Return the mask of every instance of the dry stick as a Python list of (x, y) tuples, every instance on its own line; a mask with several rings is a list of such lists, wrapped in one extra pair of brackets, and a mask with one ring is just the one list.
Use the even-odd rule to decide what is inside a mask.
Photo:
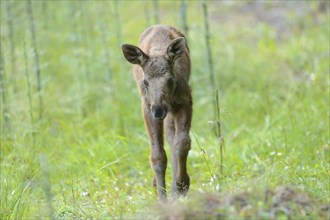
[(30, 24), (30, 30), (32, 38), (32, 44), (34, 56), (35, 68), (37, 79), (37, 90), (39, 101), (39, 120), (43, 119), (42, 118), (43, 110), (43, 103), (41, 89), (42, 91), (41, 78), (41, 73), (39, 61), (39, 55), (36, 44), (36, 37), (35, 22), (33, 17), (33, 13), (31, 4), (31, 0), (28, 0), (26, 4), (27, 4), (27, 13), (29, 18)]
[(210, 33), (209, 28), (208, 13), (207, 6), (206, 2), (203, 2), (203, 6), (205, 30), (205, 35), (207, 51), (207, 57), (210, 74), (210, 80), (212, 88), (212, 89), (215, 93), (215, 100), (213, 105), (215, 116), (216, 129), (215, 130), (218, 140), (220, 153), (219, 174), (219, 189), (221, 192), (223, 173), (223, 139), (221, 130), (220, 111), (219, 98), (218, 94), (218, 90), (216, 90), (215, 80), (214, 73), (212, 55), (212, 53), (210, 45)]
[(145, 1), (147, 2), (144, 2), (144, 13), (146, 17), (146, 27), (150, 26), (152, 22), (151, 19), (149, 8), (149, 1)]
[(2, 122), (1, 125), (1, 134), (0, 134), (2, 137), (2, 131), (6, 130), (8, 133), (6, 134), (9, 134), (11, 129), (9, 115), (8, 105), (7, 101), (6, 86), (5, 80), (4, 63), (4, 59), (1, 51), (3, 51), (0, 48), (0, 83), (1, 101), (1, 112), (3, 113), (4, 123), (4, 130), (2, 127)]
[(107, 43), (105, 29), (106, 31), (104, 22), (101, 22), (100, 26), (99, 26), (101, 33), (101, 41), (103, 45), (104, 61), (104, 66), (106, 67), (106, 71), (104, 75), (104, 80), (105, 78), (106, 82), (111, 81), (112, 77), (113, 70), (112, 67), (111, 56), (109, 48)]
[[(74, 15), (72, 20), (71, 18), (72, 24), (72, 32), (74, 35), (75, 39), (78, 39), (73, 42), (74, 45), (76, 49), (77, 47), (77, 52), (73, 54), (73, 56), (77, 62), (79, 73), (83, 72), (83, 68), (82, 70), (83, 65), (81, 47), (82, 42), (81, 37), (82, 34), (80, 30), (76, 21), (76, 14), (80, 13), (80, 9), (76, 7), (76, 2), (72, 2), (68, 5), (70, 5), (70, 15)], [(83, 103), (83, 97), (85, 93), (84, 81), (82, 79), (84, 78), (79, 74), (77, 74), (77, 76), (79, 99), (76, 103), (77, 105), (77, 109), (79, 117), (81, 117), (83, 111), (82, 107)]]
[[(88, 36), (89, 36), (88, 31), (89, 26), (88, 21), (86, 18), (85, 13), (83, 13), (81, 14), (82, 18), (80, 23), (83, 25), (80, 25), (81, 29), (80, 31), (83, 45), (84, 47), (88, 47), (90, 44)], [(90, 68), (88, 56), (88, 53), (83, 53), (83, 59), (85, 70), (85, 82), (86, 82), (90, 80)], [(86, 2), (84, 5), (87, 4)], [(87, 31), (86, 29), (87, 26)], [(84, 48), (87, 49), (89, 48)]]
[[(113, 14), (114, 14), (116, 18), (114, 22), (116, 22), (115, 29), (116, 27), (117, 39), (117, 44), (120, 49), (122, 42), (122, 35), (121, 24), (121, 20), (119, 10), (119, 0), (117, 0), (113, 3), (115, 3), (114, 7), (114, 11)], [(116, 96), (117, 98), (116, 87), (116, 83), (114, 83), (112, 84), (112, 88), (114, 92), (113, 94), (115, 98)], [(121, 127), (123, 127), (123, 122), (121, 116), (119, 119)], [(120, 69), (121, 63), (121, 62), (117, 62), (117, 65)]]
[[(31, 119), (32, 130), (34, 130), (34, 123), (32, 107), (32, 100), (31, 85), (29, 73), (28, 68), (28, 61), (25, 42), (24, 41), (24, 46), (23, 44), (24, 50), (24, 54), (25, 72), (27, 84), (27, 93), (29, 105), (30, 121)], [(32, 135), (33, 145), (35, 142), (34, 135)]]
[(153, 0), (153, 11), (154, 9), (153, 14), (155, 24), (159, 24), (160, 21), (159, 16), (159, 9), (158, 0)]
[[(204, 17), (205, 35), (206, 49), (207, 61), (209, 72), (209, 76), (212, 89), (212, 92), (216, 91), (215, 90), (215, 80), (213, 68), (212, 51), (211, 52), (210, 39), (209, 24), (208, 17), (207, 6), (206, 2), (203, 2), (203, 11)], [(214, 119), (216, 116), (216, 104), (217, 103), (213, 102), (213, 107)]]
[(9, 49), (10, 54), (11, 68), (11, 81), (13, 81), (13, 84), (14, 92), (17, 90), (15, 81), (16, 71), (16, 61), (15, 50), (14, 35), (13, 37), (14, 29), (13, 23), (12, 6), (12, 2), (7, 2), (6, 7), (7, 5), (7, 21), (9, 38), (10, 50)]
[(184, 31), (186, 37), (188, 40), (188, 31), (187, 16), (187, 4), (186, 0), (182, 0), (181, 3), (181, 19), (182, 27)]
[(119, 10), (119, 7), (118, 0), (115, 0), (114, 3), (114, 7), (115, 11), (114, 12), (116, 20), (116, 25), (117, 37), (118, 45), (121, 45), (122, 41), (121, 23), (121, 22)]
[(101, 6), (101, 11), (99, 6), (98, 8), (97, 6), (97, 14), (99, 14), (100, 15), (99, 20), (100, 20), (99, 25), (98, 27), (100, 32), (101, 42), (103, 45), (103, 66), (105, 66), (104, 79), (106, 84), (107, 83), (112, 80), (112, 77), (113, 70), (112, 65), (111, 54), (109, 48), (108, 50), (109, 46), (107, 40), (107, 36), (106, 29), (107, 31), (110, 27), (106, 25), (108, 22), (106, 18), (106, 16), (104, 16), (104, 7)]
[(203, 3), (204, 20), (205, 28), (205, 35), (207, 51), (207, 57), (209, 69), (211, 86), (212, 86), (212, 90), (215, 91), (215, 80), (213, 66), (212, 53), (210, 45), (210, 40), (209, 25), (207, 7), (207, 5), (204, 1)]
[(42, 5), (43, 17), (43, 21), (44, 21), (43, 25), (45, 29), (47, 29), (48, 21), (49, 20), (48, 17), (48, 8), (47, 1), (42, 1)]
[(47, 157), (43, 154), (41, 154), (40, 157), (40, 167), (43, 172), (43, 182), (45, 194), (46, 201), (50, 219), (55, 219), (53, 214), (54, 212), (52, 202), (51, 186), (50, 179), (50, 174), (48, 162)]
[(219, 171), (220, 175), (219, 179), (220, 191), (221, 191), (222, 182), (223, 176), (223, 157), (224, 143), (224, 139), (222, 135), (221, 126), (221, 117), (219, 99), (218, 90), (215, 91), (216, 103), (216, 111), (217, 115), (216, 119), (217, 131), (217, 135), (219, 147), (220, 155)]

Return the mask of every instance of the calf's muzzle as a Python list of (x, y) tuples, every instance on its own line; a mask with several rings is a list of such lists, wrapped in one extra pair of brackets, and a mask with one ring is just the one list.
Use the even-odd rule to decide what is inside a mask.
[(151, 111), (153, 118), (159, 120), (163, 120), (166, 116), (168, 111), (168, 107), (165, 105), (152, 105), (151, 107)]

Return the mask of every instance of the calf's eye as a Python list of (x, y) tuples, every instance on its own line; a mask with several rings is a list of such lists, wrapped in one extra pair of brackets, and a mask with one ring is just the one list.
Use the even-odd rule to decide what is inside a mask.
[(144, 79), (143, 82), (142, 82), (145, 87), (148, 87), (149, 86), (149, 82), (148, 84), (147, 80)]

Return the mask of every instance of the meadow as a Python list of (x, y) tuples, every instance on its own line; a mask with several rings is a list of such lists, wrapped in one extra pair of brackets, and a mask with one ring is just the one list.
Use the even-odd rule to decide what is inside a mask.
[[(270, 1), (185, 1), (186, 7), (182, 7), (182, 1), (1, 1), (1, 157), (1, 178), (0, 219), (120, 219), (131, 218), (147, 211), (157, 203), (157, 197), (151, 185), (153, 175), (149, 162), (149, 142), (144, 127), (140, 105), (140, 98), (133, 78), (132, 67), (123, 57), (120, 45), (124, 43), (137, 44), (140, 33), (152, 24), (159, 23), (174, 25), (184, 30), (184, 22), (187, 26), (187, 38), (191, 53), (192, 67), (190, 83), (193, 92), (194, 110), (191, 133), (192, 147), (188, 159), (188, 170), (191, 180), (191, 188), (187, 199), (182, 199), (182, 203), (189, 202), (189, 195), (215, 193), (232, 194), (246, 192), (252, 194), (282, 186), (291, 186), (296, 192), (310, 195), (316, 207), (330, 202), (330, 178), (329, 103), (330, 99), (329, 62), (330, 40), (329, 19), (329, 1), (290, 1), (286, 2)], [(202, 3), (207, 4), (210, 51), (207, 50), (205, 20)], [(172, 175), (169, 161), (166, 177), (169, 196)], [(216, 130), (217, 121), (221, 123), (222, 153)], [(220, 121), (214, 107), (216, 89), (218, 93)], [(209, 66), (208, 54), (211, 54), (213, 65)], [(210, 81), (210, 72), (213, 68), (214, 80)], [(287, 218), (301, 217), (299, 212)], [(219, 168), (222, 156), (222, 176)], [(236, 217), (244, 217), (245, 213), (238, 213)], [(312, 217), (323, 217), (313, 212)], [(166, 143), (166, 151), (169, 156), (169, 148)]]

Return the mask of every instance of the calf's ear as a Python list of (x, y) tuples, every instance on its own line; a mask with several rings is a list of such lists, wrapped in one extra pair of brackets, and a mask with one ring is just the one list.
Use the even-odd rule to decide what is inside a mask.
[(174, 60), (181, 57), (184, 53), (186, 46), (186, 42), (184, 37), (181, 37), (174, 39), (169, 45), (167, 49), (167, 54), (170, 59)]
[(133, 45), (127, 44), (123, 44), (122, 47), (123, 54), (127, 61), (133, 64), (143, 65), (146, 61), (147, 61), (148, 57), (139, 47)]

